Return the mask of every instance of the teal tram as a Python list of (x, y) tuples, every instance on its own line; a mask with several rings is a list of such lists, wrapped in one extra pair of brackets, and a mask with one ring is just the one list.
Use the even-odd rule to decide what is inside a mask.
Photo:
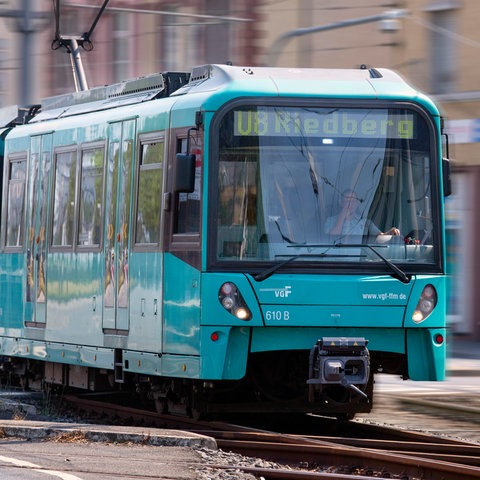
[(444, 198), (449, 192), (449, 167), (441, 152), (446, 143), (440, 114), (433, 102), (389, 70), (365, 68), (347, 70), (267, 68), (206, 65), (187, 73), (163, 73), (77, 93), (49, 98), (18, 119), (11, 108), (3, 115), (3, 180), (0, 248), (0, 351), (4, 383), (18, 378), (25, 385), (55, 385), (92, 390), (132, 388), (163, 410), (193, 414), (230, 410), (243, 411), (314, 412), (347, 419), (372, 409), (374, 374), (380, 372), (414, 380), (443, 380), (445, 368), (445, 271)]

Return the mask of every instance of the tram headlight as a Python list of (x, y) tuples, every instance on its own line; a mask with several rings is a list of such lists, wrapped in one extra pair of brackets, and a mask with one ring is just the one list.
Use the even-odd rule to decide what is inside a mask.
[(414, 312), (412, 316), (412, 320), (416, 323), (419, 323), (425, 320), (431, 313), (435, 307), (437, 303), (437, 293), (433, 285), (429, 284), (424, 287), (421, 295)]
[(235, 312), (235, 316), (240, 319), (243, 320), (248, 320), (249, 318), (249, 313), (248, 309), (240, 307)]
[(221, 301), (222, 304), (225, 309), (230, 311), (233, 307), (235, 303), (233, 298), (228, 296), (225, 296)]
[(252, 318), (252, 314), (238, 288), (233, 282), (226, 282), (219, 288), (218, 297), (221, 304), (226, 310), (240, 320), (248, 321)]

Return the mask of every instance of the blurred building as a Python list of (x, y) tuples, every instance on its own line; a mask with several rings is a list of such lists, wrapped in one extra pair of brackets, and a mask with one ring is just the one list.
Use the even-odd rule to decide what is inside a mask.
[[(95, 28), (91, 39), (94, 49), (90, 52), (80, 51), (89, 85), (96, 86), (161, 71), (190, 71), (192, 66), (208, 63), (223, 63), (230, 62), (254, 65), (261, 54), (256, 39), (261, 35), (257, 30), (260, 24), (256, 14), (255, 0), (243, 0), (232, 9), (233, 2), (222, 0), (184, 0), (180, 1), (156, 0), (111, 0)], [(61, 0), (60, 29), (62, 35), (79, 35), (90, 28), (103, 0)], [(51, 66), (49, 86), (53, 92), (69, 92), (73, 87), (69, 57), (64, 47), (54, 52), (48, 52), (48, 61)], [(51, 45), (46, 38), (44, 45)]]
[[(454, 169), (455, 194), (447, 199), (447, 219), (450, 267), (453, 279), (449, 304), (449, 321), (455, 331), (480, 340), (480, 281), (475, 274), (480, 261), (475, 240), (480, 233), (480, 213), (474, 208), (480, 198), (480, 93), (477, 80), (480, 72), (480, 30), (477, 25), (480, 14), (480, 2), (470, 0), (282, 0), (111, 0), (90, 37), (94, 50), (80, 52), (89, 86), (96, 86), (160, 71), (189, 71), (195, 64), (232, 62), (237, 65), (255, 65), (340, 68), (367, 65), (395, 69), (415, 86), (435, 97), (447, 118)], [(37, 103), (41, 97), (73, 91), (75, 87), (69, 55), (64, 47), (52, 51), (50, 46), (55, 34), (55, 19), (51, 0), (0, 0), (0, 20), (6, 28), (0, 29), (0, 106), (25, 100), (22, 90), (28, 87), (28, 99)], [(103, 0), (60, 0), (59, 33), (64, 36), (79, 36), (90, 29)]]

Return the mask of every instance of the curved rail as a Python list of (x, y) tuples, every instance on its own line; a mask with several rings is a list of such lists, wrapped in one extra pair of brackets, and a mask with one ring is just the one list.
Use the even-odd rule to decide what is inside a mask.
[[(368, 478), (369, 473), (379, 479), (379, 474), (389, 478), (393, 475), (399, 475), (403, 478), (416, 478), (452, 480), (469, 480), (480, 479), (480, 446), (438, 437), (411, 432), (411, 440), (397, 441), (379, 440), (378, 438), (356, 439), (341, 437), (318, 437), (283, 434), (219, 422), (201, 422), (186, 418), (181, 418), (98, 401), (68, 396), (67, 400), (88, 409), (121, 418), (135, 419), (143, 424), (148, 423), (159, 427), (178, 428), (195, 431), (214, 437), (219, 448), (248, 456), (265, 459), (283, 464), (316, 466), (318, 471), (271, 469), (257, 469), (242, 466), (234, 467), (243, 471), (262, 476), (266, 479), (295, 478), (322, 478), (322, 471), (318, 469), (329, 470), (329, 478), (341, 478), (355, 479), (351, 472), (362, 472), (362, 479)], [(348, 470), (349, 474), (338, 473), (332, 476), (332, 468)], [(409, 432), (402, 431), (403, 437), (408, 437)]]

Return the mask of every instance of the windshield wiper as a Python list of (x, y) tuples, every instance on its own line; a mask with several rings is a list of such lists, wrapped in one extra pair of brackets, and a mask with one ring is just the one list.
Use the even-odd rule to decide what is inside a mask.
[(256, 281), (262, 281), (268, 278), (279, 269), (291, 262), (299, 258), (306, 257), (324, 257), (329, 256), (327, 252), (333, 248), (362, 248), (367, 247), (372, 251), (394, 272), (396, 277), (402, 282), (406, 284), (410, 282), (411, 278), (396, 265), (381, 254), (370, 244), (348, 244), (337, 243), (333, 244), (293, 244), (292, 247), (315, 248), (326, 248), (326, 251), (316, 254), (300, 254), (292, 256), (253, 276)]
[[(327, 249), (323, 252), (317, 253), (299, 254), (291, 256), (284, 260), (253, 276), (256, 281), (263, 281), (269, 277), (278, 270), (287, 264), (299, 258), (306, 257), (317, 257), (324, 258), (322, 257), (332, 256), (336, 257), (341, 255), (327, 254), (328, 250), (335, 247), (337, 245), (326, 244), (328, 245), (319, 245), (317, 244), (313, 245), (299, 244), (296, 243), (288, 246), (295, 247), (322, 247)], [(347, 256), (353, 256), (358, 257), (358, 255), (344, 255)]]
[(397, 278), (403, 283), (408, 284), (412, 278), (407, 275), (395, 264), (389, 260), (377, 251), (372, 245), (368, 244), (345, 244), (337, 243), (332, 246), (341, 248), (350, 247), (360, 248), (367, 247), (378, 256), (396, 275)]
[(300, 254), (298, 255), (292, 256), (281, 262), (276, 264), (269, 268), (255, 275), (253, 275), (254, 280), (258, 281), (259, 282), (264, 280), (271, 276), (274, 272), (281, 268), (285, 265), (295, 260), (300, 257), (305, 256), (305, 255)]

